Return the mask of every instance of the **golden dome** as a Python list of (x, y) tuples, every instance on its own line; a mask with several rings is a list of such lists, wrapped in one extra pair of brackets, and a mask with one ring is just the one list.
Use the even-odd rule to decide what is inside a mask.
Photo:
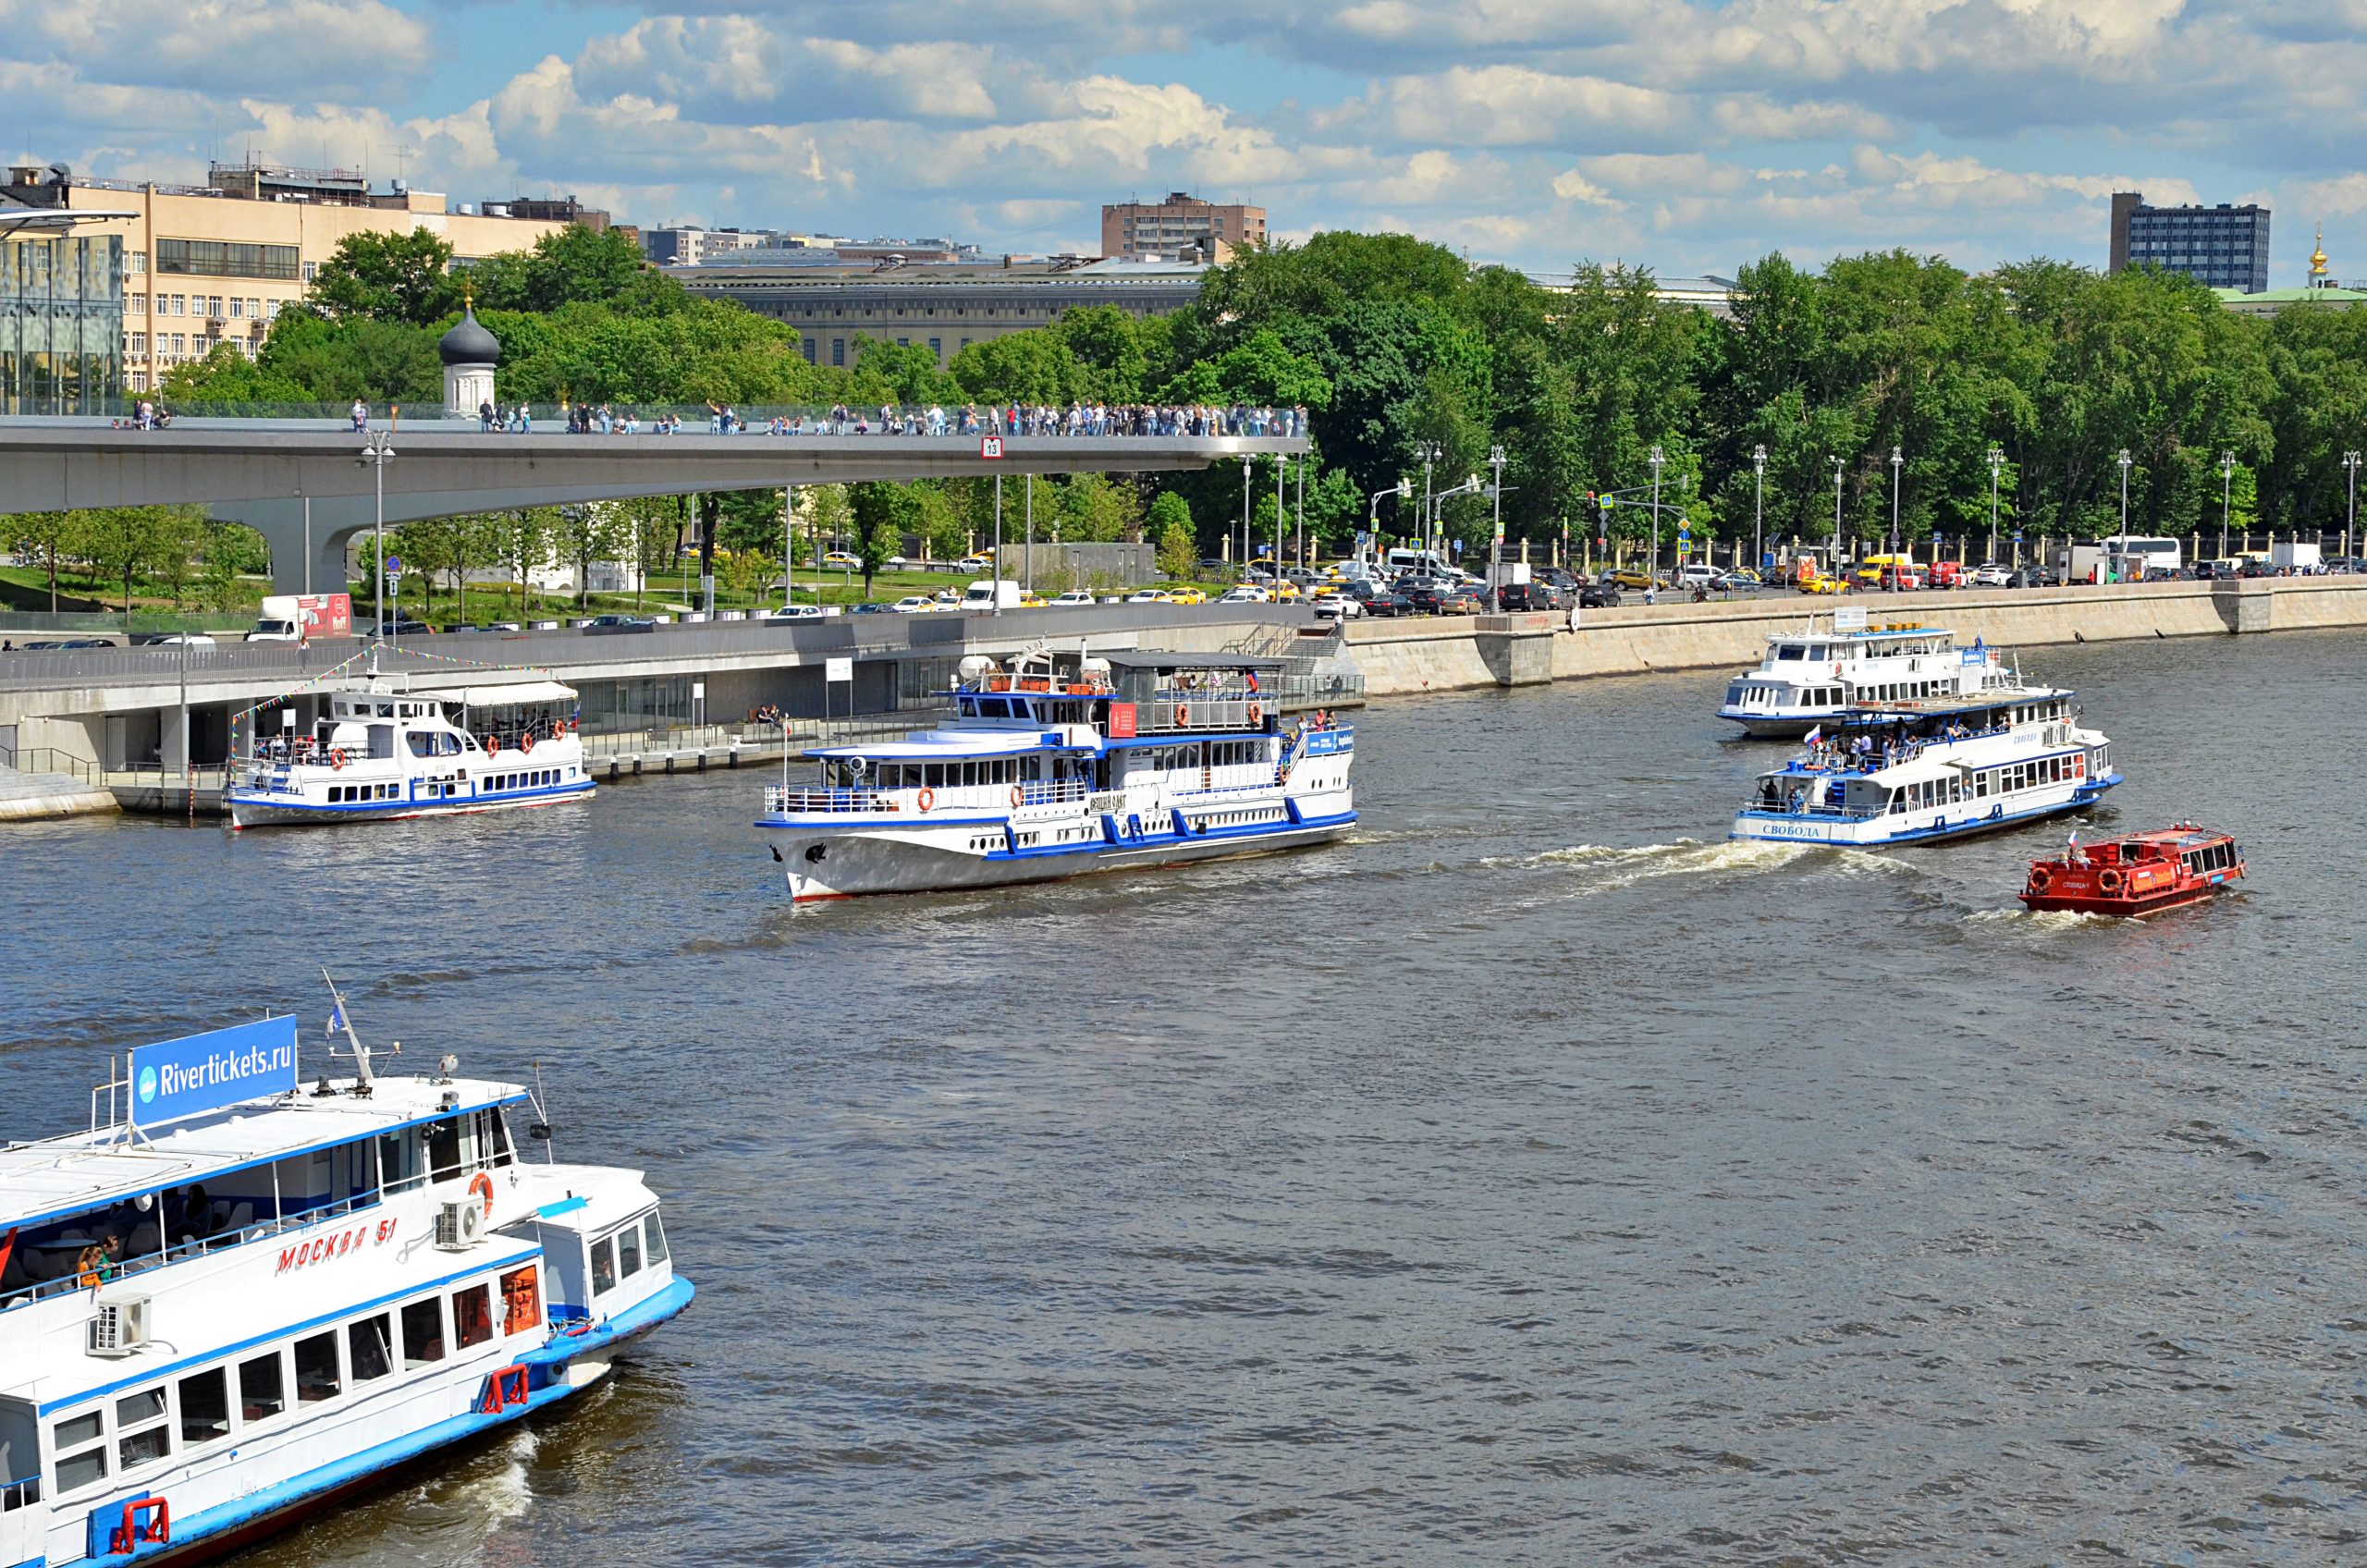
[(2328, 259), (2323, 250), (2323, 229), (2321, 224), (2317, 230), (2315, 248), (2311, 258), (2311, 276), (2312, 279), (2323, 278), (2326, 273)]

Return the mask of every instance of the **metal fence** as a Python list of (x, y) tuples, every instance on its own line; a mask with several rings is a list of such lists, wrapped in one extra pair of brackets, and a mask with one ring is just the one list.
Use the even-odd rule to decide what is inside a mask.
[(95, 786), (104, 783), (99, 764), (51, 747), (0, 747), (0, 766), (25, 773), (61, 775)]

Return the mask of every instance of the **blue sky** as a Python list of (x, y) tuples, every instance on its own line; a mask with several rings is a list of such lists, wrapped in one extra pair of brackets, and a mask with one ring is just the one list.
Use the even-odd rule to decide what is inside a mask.
[(103, 175), (194, 180), (211, 154), (358, 165), (466, 200), (570, 191), (641, 224), (689, 221), (852, 233), (950, 234), (997, 250), (1094, 250), (1101, 202), (1176, 190), (1263, 204), (1281, 237), (1334, 227), (1398, 228), (1539, 272), (1588, 259), (1642, 262), (1667, 275), (1723, 272), (1775, 249), (1812, 265), (1836, 253), (1901, 244), (1976, 268), (2039, 253), (2102, 264), (2108, 192), (2136, 187), (2156, 201), (2263, 201), (2275, 208), (2273, 283), (2299, 283), (2318, 222), (2338, 275), (2367, 280), (2365, 0), (1359, 0), (1317, 8), (1263, 0), (840, 0), (636, 6), (500, 0), (1, 0), (0, 132), (19, 151)]

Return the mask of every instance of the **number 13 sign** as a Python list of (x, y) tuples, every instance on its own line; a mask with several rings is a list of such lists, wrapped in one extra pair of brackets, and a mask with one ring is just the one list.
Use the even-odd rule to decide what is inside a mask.
[(1000, 459), (1003, 456), (1003, 439), (1000, 435), (989, 435), (982, 437), (980, 447), (980, 456), (982, 459)]

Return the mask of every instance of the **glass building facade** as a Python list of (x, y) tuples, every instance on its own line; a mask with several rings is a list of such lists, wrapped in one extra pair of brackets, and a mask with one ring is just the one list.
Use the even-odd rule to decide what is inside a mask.
[(0, 234), (0, 414), (111, 414), (120, 412), (123, 395), (123, 243), (120, 236), (58, 234), (31, 230)]
[(2255, 205), (2153, 207), (2144, 204), (2137, 192), (2113, 194), (2110, 268), (2116, 272), (2129, 266), (2150, 265), (2193, 277), (2212, 287), (2260, 292), (2268, 287), (2271, 214), (2268, 209)]

